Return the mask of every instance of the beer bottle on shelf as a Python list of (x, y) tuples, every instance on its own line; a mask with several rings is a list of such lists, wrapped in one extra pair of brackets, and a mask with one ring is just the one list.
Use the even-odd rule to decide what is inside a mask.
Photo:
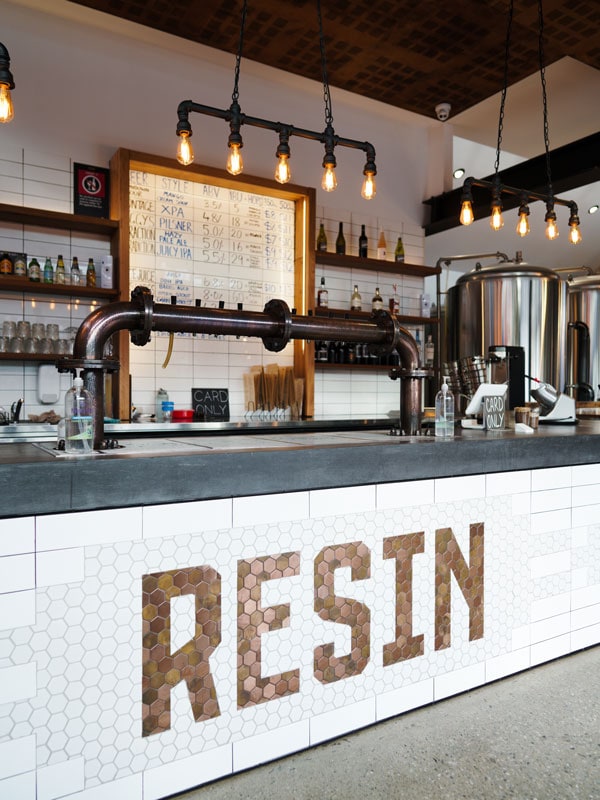
[(358, 286), (354, 284), (354, 289), (351, 298), (350, 308), (354, 311), (362, 311), (362, 305), (361, 296), (358, 290)]
[(381, 260), (385, 260), (387, 253), (387, 247), (385, 235), (383, 229), (382, 229), (379, 236), (377, 248), (377, 258)]
[(39, 262), (34, 256), (30, 261), (28, 268), (28, 276), (30, 281), (35, 282), (40, 282), (40, 274), (41, 272)]
[(336, 239), (336, 254), (344, 255), (346, 252), (346, 244), (343, 232), (343, 222), (339, 222), (339, 228), (338, 235)]
[(94, 262), (93, 258), (89, 258), (88, 263), (86, 274), (86, 285), (89, 287), (96, 287), (96, 274)]
[(366, 235), (364, 223), (361, 227), (361, 233), (359, 237), (358, 244), (358, 253), (359, 257), (366, 258), (368, 257), (368, 239)]
[(401, 237), (399, 237), (397, 243), (395, 250), (395, 261), (399, 263), (404, 262), (405, 258), (404, 246)]
[(54, 275), (52, 263), (50, 258), (46, 257), (44, 266), (43, 271), (43, 283), (54, 283)]
[(78, 262), (78, 256), (73, 256), (71, 268), (70, 272), (71, 282), (72, 285), (81, 285), (81, 274)]
[(317, 294), (317, 305), (320, 307), (328, 307), (328, 291), (325, 285), (325, 280), (324, 275), (321, 279), (320, 287)]
[(55, 281), (58, 284), (65, 284), (66, 280), (65, 267), (63, 257), (60, 253), (57, 258)]
[(316, 242), (316, 247), (317, 251), (323, 252), (327, 252), (327, 238), (324, 227), (323, 223), (321, 221)]

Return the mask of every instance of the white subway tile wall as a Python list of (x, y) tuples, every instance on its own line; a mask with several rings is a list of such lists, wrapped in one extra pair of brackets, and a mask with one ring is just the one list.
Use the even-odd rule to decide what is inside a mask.
[[(0, 160), (0, 202), (14, 205), (69, 213), (73, 212), (73, 162), (68, 157), (24, 149), (9, 148)], [(107, 237), (4, 222), (0, 222), (0, 251), (21, 252), (26, 253), (28, 262), (35, 256), (42, 266), (46, 257), (50, 257), (55, 268), (58, 254), (63, 255), (68, 274), (73, 255), (85, 266), (91, 256), (97, 265), (109, 251)], [(98, 306), (99, 301), (36, 293), (34, 284), (30, 291), (18, 294), (4, 291), (0, 280), (0, 334), (3, 321), (27, 321), (59, 325), (59, 338), (69, 340), (86, 316)], [(64, 395), (70, 384), (70, 375), (60, 375), (60, 399), (52, 405), (41, 404), (37, 391), (37, 364), (15, 362), (0, 362), (0, 405), (7, 411), (15, 400), (24, 398), (21, 419), (27, 420), (30, 415), (39, 415), (52, 409), (62, 416), (64, 412)]]
[[(581, 469), (567, 468), (473, 477), (470, 497), (467, 479), (417, 481), (266, 496), (6, 520), (0, 522), (0, 653), (0, 704), (5, 704), (0, 727), (0, 796), (35, 798), (36, 774), (38, 797), (70, 796), (79, 800), (156, 800), (308, 746), (591, 645), (600, 641), (600, 524), (584, 519), (578, 527), (552, 516), (570, 508), (530, 513), (529, 508), (545, 508), (550, 486), (561, 492), (581, 483)], [(210, 565), (221, 577), (221, 637), (210, 660), (220, 715), (194, 722), (184, 681), (171, 691), (171, 727), (159, 736), (142, 737), (141, 708), (142, 652), (141, 575)], [(262, 668), (266, 676), (297, 668), (300, 690), (241, 710), (236, 703), (238, 564), (243, 560), (298, 551), (301, 565), (291, 576), (262, 582), (261, 606), (281, 610), (282, 627), (273, 627), (262, 637)], [(371, 552), (367, 572), (353, 580), (349, 565), (335, 571), (335, 593), (370, 608), (370, 656), (361, 675), (322, 684), (313, 678), (314, 647), (332, 641), (339, 656), (349, 651), (350, 628), (320, 618), (313, 611), (318, 555), (361, 541)], [(467, 565), (469, 561), (469, 527), (474, 523), (484, 524), (485, 592), (483, 638), (470, 640), (469, 608), (457, 586), (452, 595), (452, 635), (450, 646), (434, 650), (436, 530), (451, 527)], [(386, 537), (423, 534), (425, 546), (412, 559), (412, 635), (423, 635), (424, 652), (384, 667), (381, 653), (396, 637), (396, 562), (383, 556), (382, 543)], [(181, 647), (194, 632), (194, 596), (185, 594), (173, 601), (171, 649)], [(20, 532), (25, 550), (34, 545), (31, 534), (35, 524), (38, 551), (17, 553), (5, 534)]]

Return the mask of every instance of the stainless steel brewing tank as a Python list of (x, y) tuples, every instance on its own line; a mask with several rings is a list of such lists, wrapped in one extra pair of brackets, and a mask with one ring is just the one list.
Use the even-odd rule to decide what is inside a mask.
[(577, 374), (577, 358), (573, 354), (573, 347), (569, 348), (569, 353), (567, 385), (577, 384), (584, 380), (591, 384), (595, 397), (597, 397), (600, 380), (600, 275), (591, 275), (572, 279), (567, 282), (567, 319), (570, 324), (581, 322), (586, 323), (589, 333), (589, 372), (588, 376)]
[[(494, 345), (519, 346), (525, 350), (525, 373), (561, 389), (565, 382), (566, 294), (564, 282), (549, 268), (509, 262), (486, 266), (479, 266), (460, 277), (447, 294), (446, 323), (446, 336), (447, 360), (455, 360), (476, 355), (487, 356), (489, 347)], [(526, 379), (525, 393), (528, 398), (530, 386)]]

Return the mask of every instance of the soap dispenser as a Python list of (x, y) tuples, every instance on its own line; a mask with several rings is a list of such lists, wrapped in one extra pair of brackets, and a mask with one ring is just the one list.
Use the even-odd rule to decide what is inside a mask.
[(448, 377), (444, 376), (444, 381), (439, 392), (437, 394), (435, 400), (435, 436), (442, 438), (450, 438), (454, 436), (454, 398), (448, 387)]

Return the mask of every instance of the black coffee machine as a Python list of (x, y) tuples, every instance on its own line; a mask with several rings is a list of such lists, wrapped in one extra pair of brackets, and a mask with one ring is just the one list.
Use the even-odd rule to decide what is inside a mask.
[(511, 410), (518, 406), (522, 406), (525, 401), (525, 356), (524, 347), (518, 346), (493, 345), (489, 347), (489, 352), (490, 377), (491, 383), (508, 383), (507, 406)]

